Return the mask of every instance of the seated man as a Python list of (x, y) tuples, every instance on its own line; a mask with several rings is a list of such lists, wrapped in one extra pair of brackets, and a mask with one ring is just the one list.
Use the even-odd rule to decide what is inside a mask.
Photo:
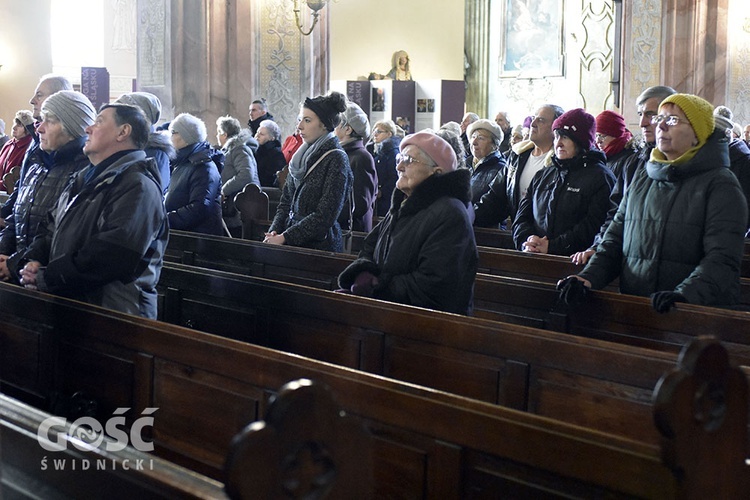
[(703, 305), (730, 306), (738, 303), (740, 296), (740, 271), (748, 209), (739, 182), (729, 169), (729, 154), (724, 130), (714, 131), (713, 105), (699, 97), (687, 94), (673, 94), (662, 101), (652, 121), (656, 126), (656, 146), (646, 167), (646, 175), (636, 176), (596, 252), (581, 274), (561, 280), (562, 298), (569, 304), (587, 288), (601, 289), (619, 276), (620, 290), (624, 293), (651, 297), (654, 308), (660, 312), (667, 312), (677, 301)]
[(89, 136), (83, 149), (91, 164), (79, 172), (63, 192), (57, 205), (51, 212), (49, 224), (30, 246), (25, 257), (29, 261), (21, 271), (21, 284), (28, 288), (49, 292), (132, 314), (156, 319), (157, 307), (156, 286), (162, 265), (163, 253), (168, 237), (168, 228), (157, 164), (142, 151), (148, 141), (150, 125), (140, 109), (130, 105), (110, 104), (102, 107), (94, 123), (85, 130)]

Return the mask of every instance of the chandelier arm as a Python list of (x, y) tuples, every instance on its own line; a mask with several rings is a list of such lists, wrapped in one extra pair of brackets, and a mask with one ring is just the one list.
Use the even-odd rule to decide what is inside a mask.
[(313, 22), (310, 28), (306, 33), (304, 30), (302, 24), (300, 21), (300, 9), (294, 9), (296, 23), (297, 27), (301, 34), (305, 36), (309, 36), (312, 32), (318, 21), (319, 13), (317, 12), (313, 12)]

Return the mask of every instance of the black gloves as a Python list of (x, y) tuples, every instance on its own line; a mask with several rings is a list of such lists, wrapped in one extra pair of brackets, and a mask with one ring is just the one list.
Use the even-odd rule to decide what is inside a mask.
[(661, 291), (653, 293), (650, 297), (652, 302), (652, 305), (657, 312), (662, 313), (668, 312), (672, 308), (675, 303), (680, 302), (686, 303), (687, 301), (685, 297), (678, 293), (671, 291)]
[(589, 288), (585, 286), (583, 282), (574, 276), (570, 276), (558, 282), (557, 288), (560, 292), (560, 301), (570, 306), (578, 304), (583, 301), (589, 292)]

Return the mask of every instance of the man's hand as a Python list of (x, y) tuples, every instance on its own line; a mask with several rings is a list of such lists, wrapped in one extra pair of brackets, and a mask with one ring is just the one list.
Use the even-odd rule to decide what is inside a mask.
[(594, 249), (589, 249), (582, 252), (577, 252), (571, 256), (571, 260), (574, 264), (579, 265), (585, 265), (592, 256), (594, 255), (595, 251)]
[(29, 261), (20, 272), (20, 284), (26, 288), (36, 290), (37, 288), (37, 275), (41, 266), (40, 262), (36, 261)]
[(541, 237), (533, 235), (528, 237), (526, 241), (523, 245), (523, 251), (533, 253), (541, 253), (545, 254), (548, 253), (549, 239), (545, 236)]

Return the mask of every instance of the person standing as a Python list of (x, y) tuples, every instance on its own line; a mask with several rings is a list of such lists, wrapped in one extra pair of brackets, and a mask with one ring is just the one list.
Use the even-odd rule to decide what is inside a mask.
[(27, 150), (31, 144), (33, 137), (26, 127), (33, 126), (34, 121), (31, 112), (24, 110), (19, 110), (15, 115), (11, 133), (12, 137), (11, 140), (5, 143), (0, 150), (0, 189), (6, 191), (14, 189), (14, 186), (6, 186), (4, 182), (3, 177), (7, 174), (15, 167), (20, 167)]
[(748, 210), (739, 182), (729, 169), (729, 156), (725, 131), (716, 131), (712, 104), (697, 96), (688, 94), (673, 94), (662, 101), (652, 121), (656, 127), (657, 149), (653, 150), (644, 175), (636, 176), (596, 252), (581, 273), (562, 280), (558, 283), (563, 299), (570, 303), (579, 301), (587, 288), (602, 289), (618, 276), (621, 293), (651, 297), (653, 306), (659, 312), (667, 312), (678, 302), (714, 306), (731, 306), (738, 303), (740, 296), (740, 272)]
[(155, 319), (157, 315), (157, 294), (156, 289), (168, 236), (168, 228), (157, 164), (144, 153), (150, 130), (149, 121), (138, 107), (122, 104), (109, 104), (102, 107), (94, 123), (86, 128), (88, 137), (83, 150), (90, 162), (89, 166), (78, 172), (64, 191), (51, 214), (51, 224), (40, 237), (36, 239), (24, 257), (29, 260), (21, 272), (21, 284), (27, 288), (48, 292), (131, 314)]
[(193, 115), (181, 113), (169, 125), (172, 143), (178, 152), (172, 166), (172, 175), (169, 189), (166, 195), (165, 204), (168, 214), (170, 228), (214, 235), (225, 235), (221, 209), (221, 178), (217, 166), (212, 159), (212, 149), (206, 141), (207, 135), (205, 123)]
[(366, 146), (375, 159), (378, 182), (378, 189), (375, 212), (378, 217), (383, 217), (388, 213), (391, 203), (391, 197), (394, 190), (398, 175), (396, 171), (396, 157), (401, 139), (398, 135), (395, 123), (391, 119), (375, 122), (372, 132), (372, 142)]
[(343, 208), (346, 196), (351, 187), (353, 177), (346, 154), (341, 147), (334, 131), (340, 120), (340, 114), (346, 110), (346, 97), (337, 91), (328, 94), (305, 99), (300, 112), (301, 120), (297, 127), (304, 142), (294, 155), (289, 166), (289, 172), (275, 216), (264, 241), (271, 244), (296, 246), (336, 252), (343, 252), (342, 233), (338, 218)]
[[(334, 131), (348, 157), (353, 176), (353, 187), (351, 193), (339, 218), (340, 225), (344, 228), (356, 231), (367, 232), (372, 230), (373, 213), (377, 190), (378, 179), (373, 156), (364, 148), (363, 139), (370, 136), (370, 126), (366, 114), (358, 105), (352, 102), (347, 102), (347, 110), (342, 114), (341, 121)], [(348, 227), (351, 219), (352, 227)]]
[(47, 221), (48, 212), (55, 207), (62, 192), (73, 175), (89, 164), (83, 150), (87, 138), (86, 129), (95, 122), (96, 112), (86, 96), (77, 91), (60, 91), (46, 98), (40, 109), (42, 120), (37, 129), (39, 136), (39, 150), (27, 158), (28, 163), (25, 174), (21, 178), (15, 191), (16, 198), (9, 216), (5, 218), (6, 226), (0, 234), (0, 279), (18, 283), (19, 272), (23, 266), (24, 253), (37, 236), (40, 226)]
[(487, 119), (481, 119), (469, 125), (467, 130), (473, 159), (471, 183), (472, 199), (473, 204), (478, 203), (483, 195), (488, 191), (491, 183), (506, 164), (505, 158), (499, 151), (504, 138), (503, 132), (499, 126)]

